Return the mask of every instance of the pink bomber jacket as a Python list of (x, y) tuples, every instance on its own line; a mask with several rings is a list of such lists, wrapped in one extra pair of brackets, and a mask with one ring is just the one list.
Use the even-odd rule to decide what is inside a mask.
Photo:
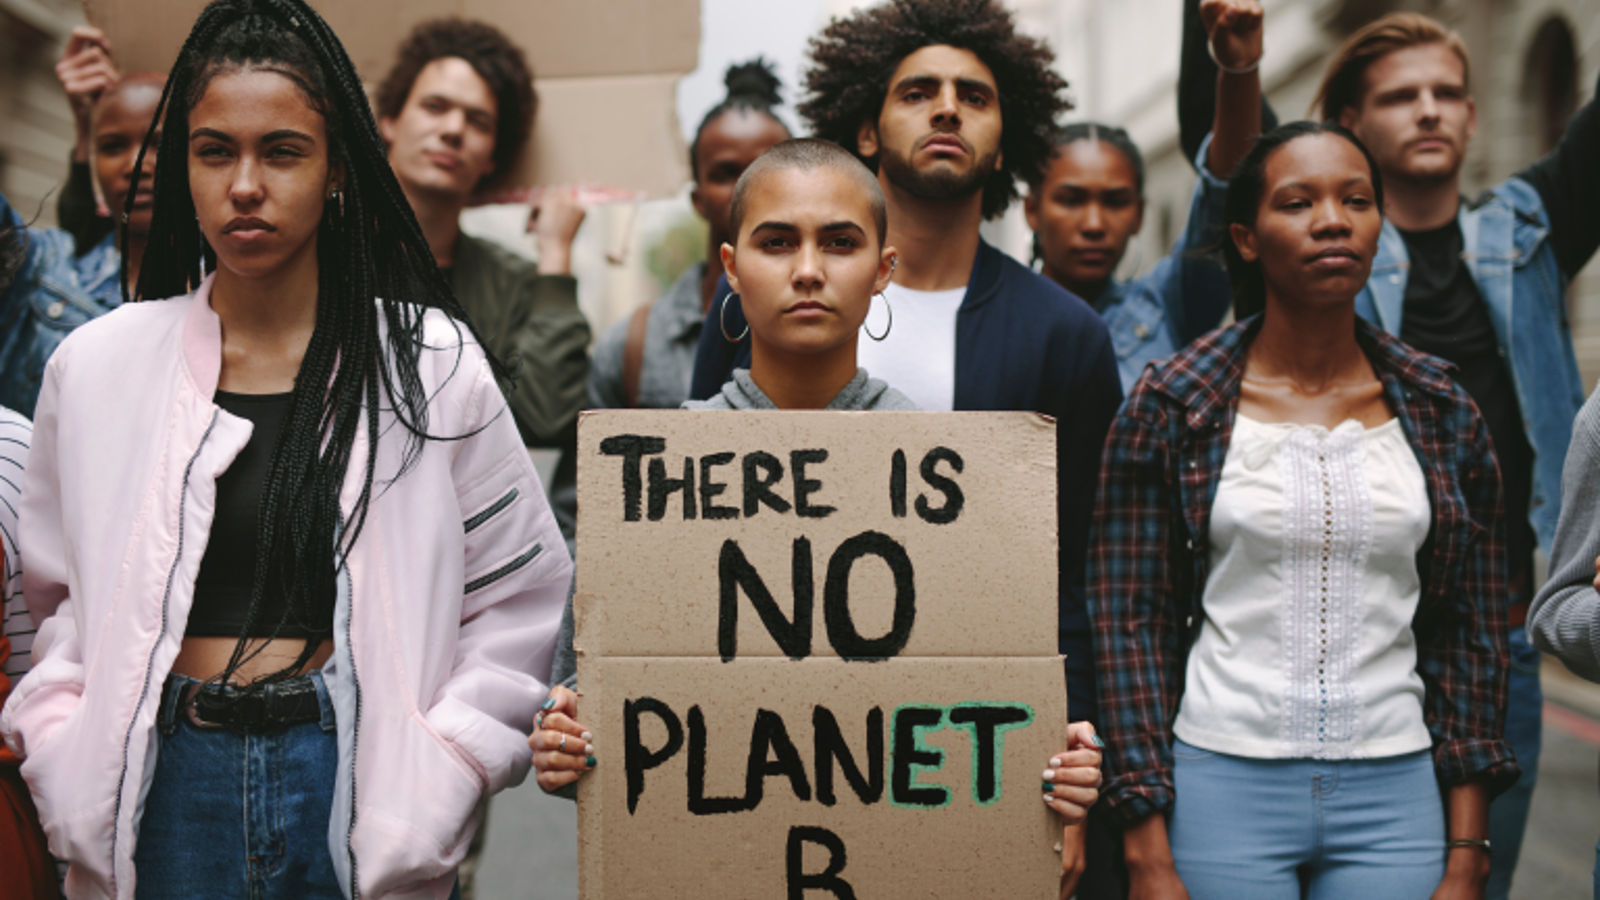
[[(427, 442), (414, 468), (392, 484), (402, 448), (391, 414), (383, 420), (373, 497), (363, 531), (339, 572), (333, 656), (323, 670), (336, 709), (339, 769), (328, 836), (330, 852), (348, 898), (446, 898), (475, 827), (472, 812), (482, 796), (522, 782), (531, 766), (525, 734), (546, 691), (555, 638), (572, 571), (571, 561), (502, 395), (479, 348), (444, 315), (432, 310), (425, 315), (426, 341), (419, 368), (429, 403), (429, 432), (466, 438)], [(221, 365), (221, 324), (209, 305), (209, 279), (190, 297), (127, 305), (76, 330), (51, 357), (44, 376), (22, 501), (21, 542), (26, 597), (36, 622), (35, 664), (0, 712), (0, 732), (19, 755), (53, 854), (69, 863), (67, 894), (73, 898), (134, 898), (134, 844), (143, 791), (154, 773), (159, 692), (180, 647), (215, 507), (216, 482), (248, 440), (252, 425), (212, 403)], [(347, 516), (361, 489), (366, 444), (361, 430), (340, 497)]]

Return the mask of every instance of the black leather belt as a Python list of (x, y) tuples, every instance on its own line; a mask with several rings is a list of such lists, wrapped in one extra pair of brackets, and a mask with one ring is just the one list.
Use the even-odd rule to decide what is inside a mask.
[(297, 725), (321, 721), (322, 711), (316, 684), (309, 674), (290, 679), (242, 688), (208, 683), (193, 683), (184, 690), (183, 709), (188, 722), (199, 728), (224, 728), (240, 734), (256, 734), (276, 732)]

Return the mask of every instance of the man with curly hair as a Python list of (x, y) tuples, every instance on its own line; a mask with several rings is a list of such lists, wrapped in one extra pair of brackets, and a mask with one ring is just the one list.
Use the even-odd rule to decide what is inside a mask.
[[(375, 93), (379, 130), (388, 148), (387, 157), (427, 239), (435, 260), (451, 279), (457, 297), (490, 349), (503, 360), (517, 359), (521, 377), (506, 397), (525, 445), (554, 446), (565, 450), (551, 488), (564, 536), (572, 541), (576, 418), (585, 398), (590, 327), (577, 302), (577, 283), (570, 270), (570, 246), (584, 215), (571, 188), (549, 188), (532, 210), (528, 227), (538, 235), (538, 265), (492, 242), (462, 232), (459, 220), (472, 195), (509, 173), (531, 135), (537, 104), (532, 73), (522, 51), (491, 24), (447, 17), (419, 24), (399, 47), (397, 59)], [(484, 819), (459, 870), (460, 897), (473, 900), (475, 875), (488, 829), (486, 804), (479, 815)]]
[[(812, 67), (806, 76), (807, 98), (798, 108), (820, 137), (840, 143), (876, 172), (888, 204), (888, 242), (900, 252), (891, 286), (874, 302), (858, 352), (859, 364), (928, 410), (1026, 410), (1052, 415), (1058, 427), (1059, 644), (1066, 659), (1070, 715), (1074, 720), (1095, 718), (1094, 667), (1084, 596), (1084, 561), (1104, 438), (1123, 394), (1107, 326), (1086, 303), (981, 240), (979, 226), (1018, 198), (1018, 182), (1036, 178), (1050, 156), (1055, 118), (1066, 111), (1065, 81), (1050, 68), (1055, 56), (1045, 43), (1017, 32), (1012, 14), (996, 0), (894, 0), (833, 21), (811, 43)], [(749, 351), (742, 314), (720, 286), (703, 329), (692, 394), (702, 399), (719, 389), (735, 366), (748, 367)]]
[(492, 350), (503, 359), (519, 358), (522, 376), (507, 398), (524, 442), (531, 446), (562, 446), (570, 441), (584, 396), (590, 328), (577, 305), (576, 281), (570, 274), (570, 244), (585, 214), (569, 188), (550, 189), (533, 209), (529, 229), (537, 232), (540, 256), (538, 264), (460, 229), (459, 219), (471, 196), (509, 172), (530, 137), (537, 104), (532, 74), (522, 52), (497, 29), (483, 22), (449, 18), (420, 23), (400, 46), (397, 60), (375, 94), (380, 131), (388, 149), (388, 158), (440, 266), (450, 276), (458, 298)]

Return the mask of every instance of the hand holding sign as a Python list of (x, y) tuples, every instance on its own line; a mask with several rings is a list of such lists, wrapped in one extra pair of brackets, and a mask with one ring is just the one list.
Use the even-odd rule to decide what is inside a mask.
[(1098, 798), (1098, 792), (1101, 782), (1101, 741), (1088, 721), (1069, 724), (1069, 750), (1052, 757), (1043, 775), (1043, 783), (1047, 789), (1043, 800), (1070, 825), (1079, 823), (1085, 818), (1088, 809)]
[(574, 782), (597, 763), (591, 732), (577, 720), (576, 693), (557, 684), (535, 718), (535, 728), (528, 740), (539, 787), (548, 792)]

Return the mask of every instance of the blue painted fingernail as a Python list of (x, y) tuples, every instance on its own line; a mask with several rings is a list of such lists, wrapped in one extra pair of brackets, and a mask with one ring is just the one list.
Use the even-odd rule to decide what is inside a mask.
[(542, 705), (541, 708), (545, 710), (551, 710), (556, 704), (556, 700), (553, 698), (547, 698)]
[(597, 765), (597, 761), (595, 757), (591, 756), (586, 758), (586, 763), (587, 767), (592, 768)]
[(1055, 786), (1052, 782), (1043, 782), (1043, 790), (1048, 794), (1054, 792)]
[(1101, 737), (1097, 734), (1091, 734), (1091, 742), (1098, 748), (1102, 749), (1106, 746)]

